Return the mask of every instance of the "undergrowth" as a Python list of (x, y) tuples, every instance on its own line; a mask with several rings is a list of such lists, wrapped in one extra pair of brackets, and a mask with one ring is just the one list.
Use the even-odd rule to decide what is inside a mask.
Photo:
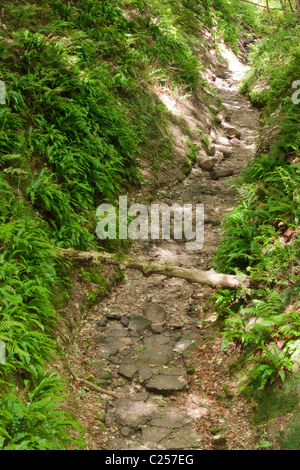
[[(251, 289), (241, 289), (232, 296), (224, 289), (216, 294), (216, 302), (220, 307), (219, 316), (224, 326), (224, 349), (232, 342), (241, 348), (243, 365), (248, 377), (241, 390), (249, 392), (258, 403), (257, 414), (261, 413), (261, 404), (270, 393), (275, 393), (298, 366), (299, 360), (300, 311), (299, 255), (300, 251), (299, 222), (300, 218), (299, 131), (300, 105), (292, 102), (293, 82), (300, 78), (299, 57), (299, 17), (287, 14), (280, 18), (275, 33), (254, 46), (251, 55), (251, 68), (241, 89), (248, 94), (254, 105), (259, 105), (262, 114), (261, 140), (256, 157), (237, 181), (237, 187), (240, 193), (240, 203), (226, 219), (224, 225), (224, 236), (217, 250), (213, 266), (221, 272), (247, 274), (251, 280)], [(290, 448), (287, 437), (282, 440), (285, 448)], [(293, 400), (293, 410), (299, 402)], [(285, 412), (277, 409), (278, 414)]]
[[(71, 291), (72, 266), (61, 260), (55, 249), (72, 247), (82, 250), (103, 248), (95, 235), (97, 206), (104, 201), (114, 203), (119, 194), (141, 184), (143, 180), (137, 162), (141, 158), (153, 158), (153, 141), (159, 141), (159, 160), (171, 161), (174, 147), (169, 127), (170, 113), (153, 92), (153, 87), (168, 85), (185, 93), (196, 93), (206, 99), (202, 74), (205, 64), (201, 59), (207, 46), (216, 48), (222, 38), (235, 49), (239, 35), (234, 21), (235, 7), (222, 0), (184, 1), (96, 0), (3, 1), (0, 7), (0, 80), (6, 84), (6, 104), (0, 105), (0, 282), (0, 340), (6, 345), (6, 358), (0, 366), (0, 448), (10, 450), (78, 448), (86, 445), (81, 436), (84, 431), (64, 409), (65, 389), (60, 377), (48, 370), (58, 351), (52, 330), (58, 319), (57, 309), (67, 301)], [(92, 277), (100, 288), (89, 293), (89, 301), (94, 303), (107, 284), (103, 276), (85, 273), (84, 278)], [(197, 144), (188, 139), (187, 166), (195, 159)], [(211, 32), (211, 44), (204, 40), (201, 33), (205, 29)], [(121, 250), (119, 243), (104, 248)]]

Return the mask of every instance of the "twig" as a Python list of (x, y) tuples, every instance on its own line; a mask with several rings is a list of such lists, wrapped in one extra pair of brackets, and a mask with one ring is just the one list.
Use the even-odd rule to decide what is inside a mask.
[[(267, 9), (268, 8), (264, 5), (260, 5), (253, 2), (249, 0), (241, 0), (241, 1), (251, 4), (255, 5), (256, 7), (263, 8)], [(282, 11), (282, 9), (280, 8), (272, 8), (269, 10), (274, 11)]]
[(65, 366), (68, 371), (70, 374), (74, 379), (77, 382), (83, 383), (85, 385), (89, 388), (100, 393), (105, 394), (109, 396), (111, 396), (115, 398), (118, 398), (118, 396), (113, 392), (108, 391), (84, 379), (78, 377), (71, 369), (69, 365), (65, 363)]

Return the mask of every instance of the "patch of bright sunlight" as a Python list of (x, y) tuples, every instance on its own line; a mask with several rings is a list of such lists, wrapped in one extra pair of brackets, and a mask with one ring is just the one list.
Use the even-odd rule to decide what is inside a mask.
[(238, 81), (240, 81), (248, 70), (250, 69), (250, 66), (244, 64), (236, 57), (234, 53), (230, 50), (223, 44), (222, 44), (220, 48), (222, 56), (228, 61), (228, 67), (232, 74), (233, 74), (233, 78)]
[(157, 93), (157, 95), (166, 107), (173, 115), (178, 116), (182, 113), (181, 112), (175, 99), (169, 94), (169, 90), (165, 89), (160, 89)]

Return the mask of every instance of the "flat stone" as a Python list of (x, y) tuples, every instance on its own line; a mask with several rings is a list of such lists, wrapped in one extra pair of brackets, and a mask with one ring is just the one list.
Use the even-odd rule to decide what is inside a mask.
[(105, 333), (106, 333), (107, 338), (114, 338), (125, 337), (129, 334), (127, 330), (118, 322), (119, 323), (111, 323), (107, 328)]
[(202, 407), (193, 407), (195, 408), (191, 408), (187, 409), (187, 413), (189, 417), (190, 417), (194, 420), (197, 420), (210, 415), (210, 411), (206, 408)]
[(142, 439), (141, 439), (143, 443), (151, 448), (155, 447), (156, 445), (160, 443), (161, 440), (167, 437), (173, 431), (169, 428), (164, 428), (152, 426), (151, 427), (147, 427), (143, 428), (142, 433)]
[(126, 378), (127, 379), (132, 380), (138, 369), (135, 365), (121, 365), (118, 370), (118, 374)]
[(168, 428), (178, 429), (190, 423), (191, 423), (191, 418), (187, 415), (183, 413), (179, 413), (178, 410), (170, 411), (165, 412), (162, 408), (161, 410), (161, 414), (160, 416), (153, 419), (151, 419), (150, 424), (153, 426), (159, 427)]
[(181, 376), (186, 376), (187, 374), (187, 370), (185, 369), (179, 369), (171, 368), (173, 369), (167, 368), (162, 368), (160, 369), (159, 370), (159, 375), (164, 375)]
[(142, 315), (136, 314), (132, 314), (129, 318), (129, 327), (130, 329), (140, 331), (148, 327), (151, 323), (151, 321), (146, 317)]
[(104, 327), (107, 323), (108, 320), (107, 319), (104, 315), (103, 317), (96, 321), (95, 323), (95, 327), (98, 328)]
[(188, 339), (182, 339), (178, 342), (176, 343), (174, 347), (174, 351), (184, 351), (190, 347), (194, 342), (194, 340), (192, 339), (186, 338)]
[(114, 387), (124, 387), (124, 384), (122, 380), (114, 380)]
[(107, 313), (106, 311), (105, 315), (108, 319), (113, 320), (119, 320), (121, 319), (123, 315), (122, 313), (113, 312), (109, 312)]
[(158, 393), (167, 395), (177, 391), (181, 391), (185, 389), (186, 383), (183, 377), (179, 376), (163, 375), (159, 375), (149, 381), (146, 385), (146, 390)]
[(132, 435), (135, 432), (132, 429), (127, 426), (123, 426), (125, 427), (122, 427), (120, 431), (121, 433), (124, 437), (128, 437)]
[(146, 424), (150, 418), (152, 414), (158, 411), (158, 407), (156, 405), (149, 403), (145, 403), (140, 401), (134, 402), (129, 399), (120, 399), (116, 406), (115, 415), (119, 423), (124, 426), (133, 427), (137, 427)]
[(150, 380), (154, 374), (154, 370), (150, 366), (144, 365), (140, 366), (139, 365), (138, 373), (141, 380), (142, 381)]
[(98, 344), (105, 343), (106, 341), (106, 337), (105, 333), (101, 333), (101, 334), (93, 339), (94, 343)]
[(125, 348), (119, 351), (119, 355), (123, 357), (126, 357), (130, 355), (131, 357), (132, 353), (132, 349), (131, 349), (127, 347), (128, 348)]
[(165, 310), (162, 306), (156, 304), (152, 304), (144, 308), (143, 312), (145, 316), (146, 317), (154, 324), (164, 323), (166, 321), (167, 315), (166, 311)]
[(122, 338), (118, 338), (118, 344), (119, 350), (121, 350), (128, 347), (132, 346), (133, 342), (131, 338), (129, 337), (120, 337)]
[(162, 366), (168, 364), (172, 358), (173, 354), (173, 350), (172, 345), (162, 345), (156, 344), (154, 348), (148, 346), (143, 350), (138, 353), (136, 364), (138, 365)]
[(174, 343), (172, 336), (171, 338), (170, 334), (162, 334), (158, 336), (151, 335), (147, 336), (144, 338), (144, 342), (147, 347), (154, 348), (159, 345), (167, 345), (172, 343), (173, 341)]
[(154, 334), (161, 334), (164, 330), (164, 328), (165, 322), (161, 323), (152, 323), (151, 325), (151, 329)]
[(102, 378), (97, 378), (95, 382), (97, 383), (95, 384), (102, 388), (106, 389), (110, 386), (111, 382), (111, 380), (101, 379)]
[(178, 322), (170, 322), (168, 325), (170, 329), (175, 329), (175, 330), (177, 329), (178, 330), (183, 328), (184, 327), (184, 323)]
[(125, 444), (124, 443), (124, 439), (116, 437), (115, 436), (115, 435), (109, 439), (108, 440), (106, 443), (107, 448), (111, 450), (115, 450), (117, 451), (121, 449), (124, 450), (129, 450), (128, 446)]
[(112, 355), (111, 357), (110, 355), (109, 361), (112, 362), (112, 363), (117, 365), (120, 364), (122, 358), (118, 355)]
[(101, 344), (100, 348), (99, 349), (99, 357), (103, 359), (108, 359), (112, 356), (116, 355), (118, 351), (118, 348), (112, 345), (106, 344)]
[(102, 365), (100, 365), (98, 369), (97, 377), (101, 379), (110, 380), (112, 379), (113, 375), (112, 371), (107, 367)]
[(200, 438), (194, 429), (190, 426), (185, 426), (180, 429), (173, 432), (166, 438), (159, 443), (167, 450), (189, 450), (196, 449), (201, 450), (200, 443)]
[(135, 394), (130, 396), (130, 400), (133, 401), (144, 401), (144, 402), (148, 399), (149, 395), (149, 393), (147, 392), (138, 392), (140, 393), (135, 393)]
[(232, 169), (223, 169), (217, 171), (215, 170), (210, 173), (210, 175), (211, 179), (216, 180), (230, 176), (231, 176), (234, 174), (234, 170)]

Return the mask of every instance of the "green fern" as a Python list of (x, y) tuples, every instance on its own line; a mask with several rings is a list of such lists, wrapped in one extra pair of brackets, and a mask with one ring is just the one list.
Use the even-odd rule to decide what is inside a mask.
[(289, 359), (289, 355), (288, 351), (279, 351), (276, 345), (272, 344), (269, 350), (266, 346), (261, 348), (262, 352), (263, 352), (261, 356), (251, 358), (250, 360), (258, 363), (252, 368), (250, 376), (250, 384), (254, 386), (258, 385), (259, 390), (263, 389), (266, 385), (268, 383), (272, 384), (279, 376), (283, 383), (284, 382), (286, 373), (286, 371), (291, 371), (293, 367), (291, 360)]

